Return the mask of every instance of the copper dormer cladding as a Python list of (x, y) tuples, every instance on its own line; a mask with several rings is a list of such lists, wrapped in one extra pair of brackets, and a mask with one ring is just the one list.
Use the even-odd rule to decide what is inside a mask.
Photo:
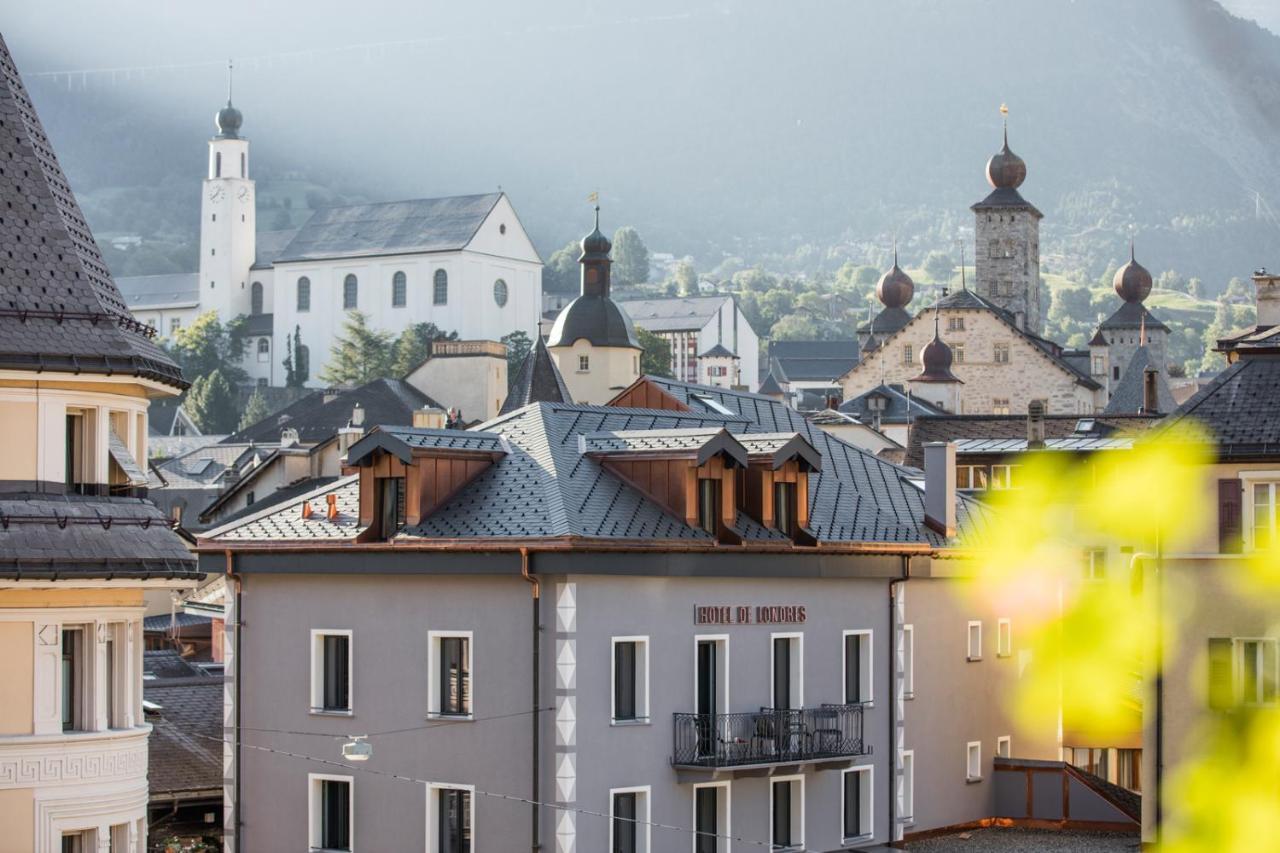
[(156, 332), (133, 318), (107, 268), (2, 38), (0, 38), (0, 199), (0, 242), (9, 251), (0, 261), (0, 367), (28, 371), (134, 375), (178, 388), (187, 387), (177, 366), (152, 339)]
[(581, 242), (581, 294), (560, 312), (549, 335), (548, 347), (572, 346), (576, 340), (585, 339), (596, 347), (621, 347), (641, 349), (632, 320), (610, 297), (611, 261), (610, 257), (611, 243), (599, 229), (599, 205), (595, 210), (595, 227)]

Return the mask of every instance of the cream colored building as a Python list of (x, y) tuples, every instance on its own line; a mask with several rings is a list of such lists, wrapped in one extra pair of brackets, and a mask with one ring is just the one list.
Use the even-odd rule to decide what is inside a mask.
[(147, 845), (148, 733), (142, 705), (142, 622), (145, 590), (190, 587), (199, 576), (191, 557), (158, 510), (139, 496), (144, 494), (148, 400), (176, 394), (185, 386), (179, 370), (130, 315), (101, 258), (4, 43), (0, 40), (0, 153), (7, 166), (0, 174), (0, 199), (30, 212), (0, 220), (0, 250), (22, 251), (23, 264), (0, 277), (6, 311), (0, 311), (0, 428), (6, 440), (0, 463), (0, 689), (0, 852), (144, 853)]

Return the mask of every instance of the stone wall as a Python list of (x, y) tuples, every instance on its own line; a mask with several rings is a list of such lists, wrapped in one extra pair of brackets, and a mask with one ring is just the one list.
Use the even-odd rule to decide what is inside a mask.
[(976, 214), (976, 289), (979, 294), (1016, 316), (1025, 316), (1025, 328), (1037, 334), (1041, 334), (1045, 307), (1041, 301), (1038, 218), (1030, 209), (983, 210)]

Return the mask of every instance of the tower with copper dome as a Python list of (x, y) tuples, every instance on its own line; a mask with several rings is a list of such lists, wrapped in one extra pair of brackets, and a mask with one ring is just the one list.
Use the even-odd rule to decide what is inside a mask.
[(984, 199), (971, 207), (975, 215), (975, 236), (976, 287), (978, 294), (1011, 314), (1019, 328), (1037, 335), (1042, 332), (1045, 307), (1042, 301), (1039, 244), (1039, 222), (1043, 214), (1021, 196), (1019, 189), (1027, 177), (1027, 164), (1009, 148), (1007, 122), (1002, 147), (988, 162), (985, 174), (992, 190)]
[(873, 317), (857, 329), (859, 341), (864, 351), (871, 351), (877, 348), (884, 339), (900, 330), (910, 322), (912, 316), (907, 307), (914, 295), (915, 285), (909, 275), (900, 267), (897, 249), (895, 244), (893, 266), (879, 278), (876, 288), (876, 295), (883, 308)]
[(1170, 331), (1144, 304), (1153, 287), (1153, 276), (1137, 259), (1131, 242), (1130, 260), (1116, 271), (1112, 284), (1121, 304), (1097, 329), (1090, 348), (1094, 355), (1096, 379), (1104, 385), (1109, 401), (1113, 398), (1140, 349), (1144, 350), (1140, 363), (1154, 365), (1163, 382), (1168, 380), (1167, 341)]

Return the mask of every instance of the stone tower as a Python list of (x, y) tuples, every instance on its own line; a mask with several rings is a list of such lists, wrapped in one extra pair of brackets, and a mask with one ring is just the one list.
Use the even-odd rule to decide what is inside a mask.
[(1018, 189), (1027, 176), (1026, 163), (1009, 149), (1006, 125), (1003, 148), (988, 161), (986, 172), (992, 191), (985, 199), (974, 205), (976, 242), (975, 251), (977, 290), (979, 294), (1011, 314), (1020, 328), (1038, 335), (1042, 332), (1044, 313), (1041, 297), (1039, 242), (1039, 224), (1042, 214), (1019, 194)]

